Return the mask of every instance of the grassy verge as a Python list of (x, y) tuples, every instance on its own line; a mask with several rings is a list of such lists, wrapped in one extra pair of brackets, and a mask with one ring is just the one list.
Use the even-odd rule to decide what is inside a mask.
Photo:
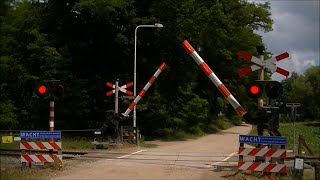
[[(292, 123), (281, 123), (280, 126), (279, 130), (283, 136), (287, 137), (287, 149), (294, 149), (296, 153), (298, 149), (298, 142), (299, 134), (303, 136), (307, 144), (316, 156), (320, 156), (320, 123), (318, 122), (303, 122), (301, 123), (295, 123), (295, 139), (294, 136), (294, 128)], [(295, 147), (292, 146), (295, 142)]]
[(191, 139), (195, 139), (204, 136), (208, 134), (212, 134), (220, 131), (226, 129), (230, 128), (241, 123), (239, 120), (240, 123), (236, 123), (229, 121), (225, 118), (221, 117), (221, 118), (216, 120), (214, 123), (210, 124), (205, 124), (201, 126), (195, 127), (194, 127), (192, 132), (184, 131), (186, 130), (174, 129), (168, 129), (166, 128), (162, 130), (162, 132), (160, 140), (167, 141), (171, 141), (182, 140), (180, 141)]
[(76, 149), (86, 150), (90, 150), (95, 148), (94, 145), (91, 144), (92, 140), (84, 139), (74, 139), (64, 138), (61, 140), (62, 144), (62, 148), (65, 149), (71, 150)]
[(19, 149), (20, 147), (20, 142), (19, 141), (15, 141), (12, 143), (4, 143), (6, 144), (2, 143), (1, 146), (1, 148), (4, 149)]
[[(294, 137), (294, 133), (293, 124), (291, 123), (280, 123), (279, 128), (280, 133), (287, 138), (287, 142), (286, 149), (290, 149), (293, 150), (293, 145), (295, 141), (295, 147), (294, 149), (296, 153), (298, 149), (298, 140), (299, 134), (303, 136), (307, 144), (316, 156), (320, 156), (320, 123), (318, 122), (298, 122), (300, 123), (295, 123), (295, 139)], [(257, 135), (257, 130), (255, 125), (250, 134), (255, 135)]]
[(36, 167), (34, 166), (31, 168), (28, 167), (23, 169), (20, 165), (16, 165), (4, 164), (1, 166), (1, 170), (0, 179), (7, 180), (27, 179), (30, 180), (43, 179), (45, 178), (49, 179), (49, 178), (54, 176), (55, 175), (63, 169), (59, 164), (52, 163), (48, 163), (43, 166), (38, 166)]

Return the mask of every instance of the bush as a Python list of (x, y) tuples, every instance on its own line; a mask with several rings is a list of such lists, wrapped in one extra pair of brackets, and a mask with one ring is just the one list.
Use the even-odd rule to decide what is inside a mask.
[(190, 128), (189, 132), (193, 135), (200, 136), (204, 134), (204, 133), (200, 127), (201, 126), (194, 126)]
[(279, 122), (286, 123), (288, 123), (292, 121), (290, 117), (288, 115), (284, 114), (280, 114), (279, 117)]
[(165, 129), (161, 130), (161, 135), (162, 133), (161, 139), (170, 141), (171, 140), (184, 140), (186, 139), (188, 135), (183, 130), (179, 130), (168, 128), (163, 128)]

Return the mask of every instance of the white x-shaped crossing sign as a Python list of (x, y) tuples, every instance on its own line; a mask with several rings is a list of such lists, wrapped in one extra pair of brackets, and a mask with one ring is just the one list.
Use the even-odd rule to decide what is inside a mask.
[[(122, 92), (131, 96), (133, 95), (133, 92), (132, 92), (128, 90), (126, 90), (127, 87), (131, 87), (133, 84), (133, 82), (130, 82), (122, 86), (118, 87), (118, 91), (119, 90)], [(109, 96), (115, 93), (115, 89), (116, 89), (115, 85), (109, 82), (107, 82), (106, 85), (112, 88), (114, 88), (114, 90), (109, 91), (105, 94), (108, 96)]]
[(243, 51), (239, 51), (238, 55), (245, 60), (250, 61), (254, 63), (254, 65), (252, 65), (243, 69), (240, 69), (238, 72), (240, 76), (243, 76), (257, 70), (264, 68), (270, 69), (272, 73), (276, 72), (284, 76), (289, 76), (289, 72), (284, 69), (277, 67), (275, 63), (289, 57), (289, 54), (286, 52), (277, 56), (271, 58), (264, 61), (265, 60), (260, 59), (249, 54)]

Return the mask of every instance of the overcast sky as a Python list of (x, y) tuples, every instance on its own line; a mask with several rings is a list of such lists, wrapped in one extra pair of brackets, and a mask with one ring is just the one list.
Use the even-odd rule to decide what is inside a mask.
[[(288, 51), (290, 57), (284, 60), (277, 62), (277, 66), (278, 66), (289, 71), (291, 76), (291, 72), (296, 72), (301, 75), (309, 68), (312, 66), (319, 66), (320, 57), (319, 46), (319, 8), (320, 10), (319, 0), (271, 0), (267, 1), (261, 0), (250, 0), (250, 2), (270, 2), (271, 6), (272, 20), (273, 18), (273, 31), (266, 33), (262, 32), (258, 32), (262, 37), (267, 50), (271, 52), (274, 56)], [(280, 81), (286, 78), (285, 77), (274, 72), (272, 79)]]

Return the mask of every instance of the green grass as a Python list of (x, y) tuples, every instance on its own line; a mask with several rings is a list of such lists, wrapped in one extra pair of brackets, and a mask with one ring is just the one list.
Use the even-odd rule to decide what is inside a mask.
[(5, 164), (1, 165), (1, 169), (0, 178), (2, 180), (21, 180), (19, 179), (28, 180), (46, 179), (50, 179), (50, 177), (54, 177), (54, 174), (61, 173), (59, 172), (63, 169), (62, 168), (59, 164), (52, 163), (48, 163), (43, 166), (39, 167), (28, 168), (30, 167), (24, 168), (22, 170), (21, 166), (11, 166), (7, 164)]
[(84, 139), (70, 139), (64, 138), (61, 140), (62, 144), (62, 149), (81, 149), (83, 150), (94, 149), (94, 145), (91, 144), (92, 140)]
[(150, 143), (142, 142), (140, 143), (140, 147), (147, 148), (156, 148), (158, 145)]
[[(320, 156), (320, 123), (318, 122), (298, 122), (300, 123), (295, 123), (295, 152), (298, 152), (298, 142), (299, 134), (303, 136), (307, 144), (310, 148), (314, 154), (316, 156)], [(280, 123), (279, 127), (279, 131), (281, 135), (287, 138), (287, 142), (286, 149), (290, 149), (293, 150), (293, 140), (294, 135), (293, 124), (291, 123)], [(255, 125), (254, 127), (250, 133), (252, 135), (257, 135), (257, 130)]]
[[(194, 127), (189, 129), (189, 132), (181, 129), (172, 129), (168, 128), (162, 129), (162, 134), (160, 140), (167, 141), (181, 141), (185, 140), (194, 139), (210, 134), (216, 133), (222, 130), (230, 128), (236, 125), (240, 125), (237, 123), (231, 122), (229, 121), (225, 118), (220, 118), (215, 121), (214, 124), (205, 124)], [(190, 129), (192, 129), (191, 133)], [(153, 139), (149, 139), (147, 140), (151, 140)]]
[(15, 141), (12, 143), (1, 143), (1, 146), (0, 147), (4, 149), (20, 149), (20, 142), (19, 141)]
[(320, 123), (318, 122), (305, 122), (307, 123), (301, 122), (303, 123), (295, 123), (295, 141), (294, 140), (294, 133), (293, 124), (291, 123), (281, 123), (280, 126), (279, 130), (281, 134), (287, 138), (287, 149), (293, 149), (293, 142), (295, 142), (295, 146), (294, 150), (295, 150), (296, 153), (298, 149), (298, 142), (299, 134), (303, 136), (307, 144), (310, 148), (313, 151), (314, 155), (320, 156)]

